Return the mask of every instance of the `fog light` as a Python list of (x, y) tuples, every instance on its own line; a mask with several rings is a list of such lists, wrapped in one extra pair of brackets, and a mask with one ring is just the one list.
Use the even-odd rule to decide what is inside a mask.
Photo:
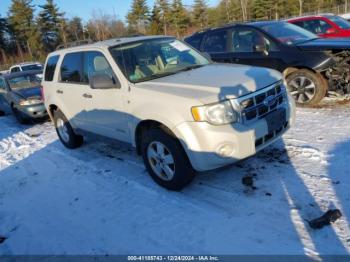
[(217, 150), (217, 154), (221, 157), (229, 157), (233, 154), (234, 150), (234, 149), (233, 145), (229, 144), (223, 144), (225, 145), (221, 145)]

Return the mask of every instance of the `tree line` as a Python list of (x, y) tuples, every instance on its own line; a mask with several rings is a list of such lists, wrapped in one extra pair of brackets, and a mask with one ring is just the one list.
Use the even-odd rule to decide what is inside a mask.
[(236, 21), (268, 19), (277, 19), (309, 13), (328, 12), (347, 12), (348, 6), (348, 0), (221, 0), (217, 6), (209, 7), (206, 0), (193, 0), (193, 4), (185, 6), (181, 0), (156, 0), (152, 7), (148, 6), (146, 0), (133, 0), (125, 21), (120, 19), (115, 15), (107, 14), (100, 10), (94, 10), (86, 23), (79, 17), (67, 18), (53, 0), (46, 0), (45, 4), (37, 6), (33, 5), (33, 0), (12, 0), (6, 17), (0, 17), (0, 64), (9, 64), (21, 61), (32, 60), (43, 61), (47, 53), (55, 50), (58, 45), (66, 45), (70, 42), (90, 39), (94, 41), (104, 40), (109, 38), (140, 34), (155, 34), (174, 35), (180, 38), (193, 32), (204, 28), (217, 26)]

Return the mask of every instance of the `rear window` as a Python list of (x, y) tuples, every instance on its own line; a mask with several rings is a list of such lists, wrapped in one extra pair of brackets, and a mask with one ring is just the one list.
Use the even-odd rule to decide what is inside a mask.
[(350, 29), (350, 22), (343, 18), (338, 16), (330, 16), (329, 18), (328, 16), (329, 20), (330, 20), (339, 26), (340, 28), (345, 29)]
[(61, 67), (61, 80), (62, 82), (81, 83), (83, 82), (83, 76), (82, 72), (83, 70), (82, 59), (82, 55), (81, 51), (76, 53), (72, 53), (65, 55)]
[(57, 56), (53, 56), (48, 59), (45, 69), (45, 81), (53, 81), (54, 74), (56, 69), (57, 63), (59, 59), (59, 58), (58, 54)]

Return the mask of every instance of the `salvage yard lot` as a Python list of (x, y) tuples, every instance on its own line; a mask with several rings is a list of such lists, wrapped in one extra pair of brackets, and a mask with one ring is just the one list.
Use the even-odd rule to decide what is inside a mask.
[[(348, 104), (314, 109), (297, 109), (297, 124), (280, 141), (261, 152), (256, 156), (230, 167), (198, 175), (194, 182), (180, 193), (170, 192), (156, 185), (147, 174), (141, 159), (134, 151), (124, 145), (103, 141), (93, 142), (89, 139), (82, 148), (74, 151), (66, 150), (59, 141), (51, 123), (44, 123), (31, 126), (21, 126), (10, 116), (0, 117), (0, 235), (7, 238), (0, 246), (0, 254), (40, 254), (44, 255), (63, 254), (152, 254), (306, 254), (313, 257), (326, 254), (350, 254), (350, 230), (349, 226), (350, 208), (350, 109)], [(317, 218), (330, 208), (339, 208), (344, 216), (332, 225), (319, 230), (311, 229), (306, 220)], [(244, 187), (241, 179), (246, 176), (253, 176), (256, 190)]]

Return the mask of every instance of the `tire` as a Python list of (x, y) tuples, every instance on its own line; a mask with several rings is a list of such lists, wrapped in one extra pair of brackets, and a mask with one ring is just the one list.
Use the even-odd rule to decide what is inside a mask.
[[(179, 191), (189, 184), (195, 178), (195, 172), (190, 163), (186, 154), (178, 140), (159, 128), (154, 128), (145, 131), (142, 136), (141, 147), (141, 151), (145, 166), (146, 166), (147, 170), (154, 181), (161, 186), (172, 191)], [(153, 155), (161, 151), (156, 151), (159, 145), (164, 145), (164, 151), (163, 158), (160, 153), (157, 156), (159, 165), (158, 166), (158, 175), (157, 172), (157, 161)], [(168, 166), (173, 171), (173, 176), (169, 175), (169, 170), (164, 166)], [(170, 163), (173, 162), (173, 164), (167, 164), (166, 160)], [(173, 161), (171, 161), (170, 154)], [(163, 167), (159, 167), (162, 165), (163, 163)], [(165, 172), (166, 169), (168, 173)]]
[(64, 115), (60, 110), (56, 110), (54, 113), (54, 123), (56, 130), (57, 133), (60, 140), (64, 146), (70, 149), (74, 149), (80, 147), (83, 143), (83, 137), (79, 135), (75, 134), (75, 133), (71, 125), (67, 119)]
[(324, 98), (326, 94), (328, 89), (328, 85), (321, 75), (318, 74), (306, 69), (302, 69), (296, 71), (292, 73), (286, 77), (287, 86), (290, 93), (295, 100), (298, 105), (303, 106), (312, 106), (316, 105)]
[(20, 124), (28, 124), (29, 122), (29, 118), (25, 116), (25, 115), (12, 105), (11, 108), (12, 112), (16, 119)]

